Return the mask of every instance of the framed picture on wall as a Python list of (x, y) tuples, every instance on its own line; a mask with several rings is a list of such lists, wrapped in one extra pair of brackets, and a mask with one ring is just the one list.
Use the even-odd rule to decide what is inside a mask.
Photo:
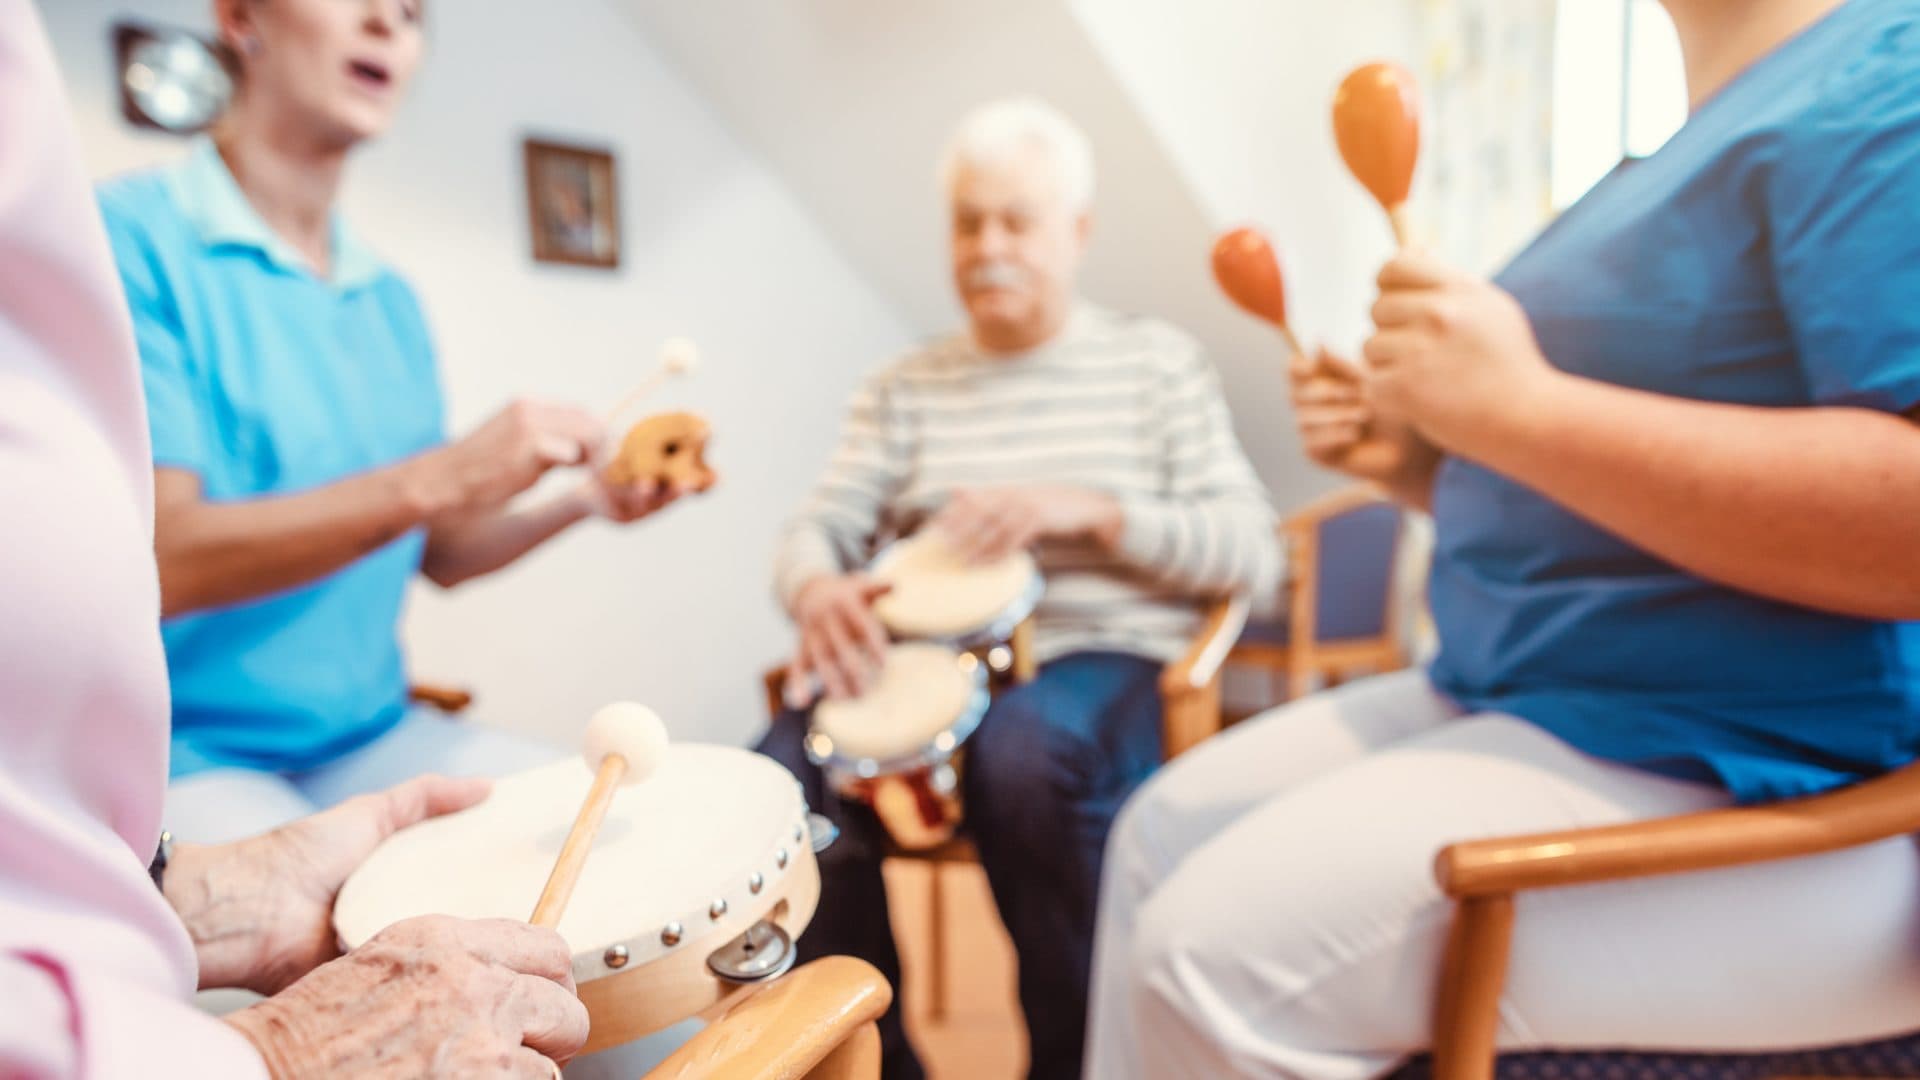
[(529, 138), (524, 143), (527, 200), (533, 256), (536, 261), (613, 269), (619, 265), (621, 243), (616, 164), (613, 155), (606, 150)]

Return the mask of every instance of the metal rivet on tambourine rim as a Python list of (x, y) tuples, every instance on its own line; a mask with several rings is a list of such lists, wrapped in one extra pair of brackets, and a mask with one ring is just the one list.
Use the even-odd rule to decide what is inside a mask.
[(607, 949), (603, 957), (606, 966), (616, 970), (622, 968), (627, 964), (629, 957), (629, 951), (625, 945), (614, 945)]
[(724, 898), (714, 899), (709, 908), (709, 913), (710, 919), (717, 921), (726, 915), (728, 910), (728, 904)]
[(663, 929), (660, 936), (662, 944), (669, 947), (677, 946), (684, 937), (684, 930), (680, 922), (670, 922)]
[(805, 834), (804, 826), (800, 825), (796, 825), (793, 832), (793, 839), (796, 844), (804, 842)]
[(777, 850), (775, 857), (776, 868), (784, 870), (788, 865), (790, 857), (787, 849), (783, 847)]
[(764, 886), (764, 880), (763, 875), (756, 871), (751, 873), (748, 879), (748, 886), (751, 894), (758, 895), (762, 890)]
[(1012, 652), (1005, 646), (995, 646), (988, 652), (988, 664), (994, 671), (1003, 673), (1010, 669), (1012, 662)]

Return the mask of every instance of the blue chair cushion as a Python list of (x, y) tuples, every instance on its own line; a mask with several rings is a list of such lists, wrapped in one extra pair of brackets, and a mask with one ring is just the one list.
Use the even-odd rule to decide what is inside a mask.
[[(1390, 503), (1372, 503), (1355, 508), (1326, 520), (1320, 525), (1315, 638), (1327, 643), (1375, 638), (1385, 633), (1402, 512)], [(1284, 616), (1273, 620), (1250, 620), (1240, 637), (1243, 642), (1281, 647), (1291, 643), (1290, 625)]]
[[(1536, 1052), (1502, 1054), (1497, 1063), (1496, 1080), (1772, 1080), (1785, 1077), (1920, 1078), (1920, 1032), (1903, 1036), (1869, 1043), (1812, 1049), (1745, 1054), (1727, 1054), (1609, 1051)], [(1391, 1080), (1433, 1080), (1431, 1061), (1424, 1055), (1413, 1059), (1392, 1075)]]

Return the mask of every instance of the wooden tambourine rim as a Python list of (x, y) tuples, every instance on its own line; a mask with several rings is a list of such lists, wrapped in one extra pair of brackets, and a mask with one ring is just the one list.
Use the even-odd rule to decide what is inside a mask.
[(591, 1030), (582, 1054), (620, 1045), (697, 1016), (708, 1015), (747, 986), (722, 979), (708, 968), (708, 958), (719, 948), (765, 919), (778, 924), (797, 943), (816, 910), (820, 888), (818, 865), (809, 840), (798, 844), (789, 868), (777, 885), (771, 882), (755, 903), (732, 907), (724, 917), (686, 930), (687, 936), (665, 958), (579, 983), (579, 997), (590, 1013)]

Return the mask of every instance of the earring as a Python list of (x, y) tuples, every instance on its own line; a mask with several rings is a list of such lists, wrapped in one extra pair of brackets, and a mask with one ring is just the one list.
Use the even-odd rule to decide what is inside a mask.
[(261, 46), (260, 40), (256, 36), (250, 35), (243, 37), (241, 43), (242, 51), (249, 56), (258, 54)]

